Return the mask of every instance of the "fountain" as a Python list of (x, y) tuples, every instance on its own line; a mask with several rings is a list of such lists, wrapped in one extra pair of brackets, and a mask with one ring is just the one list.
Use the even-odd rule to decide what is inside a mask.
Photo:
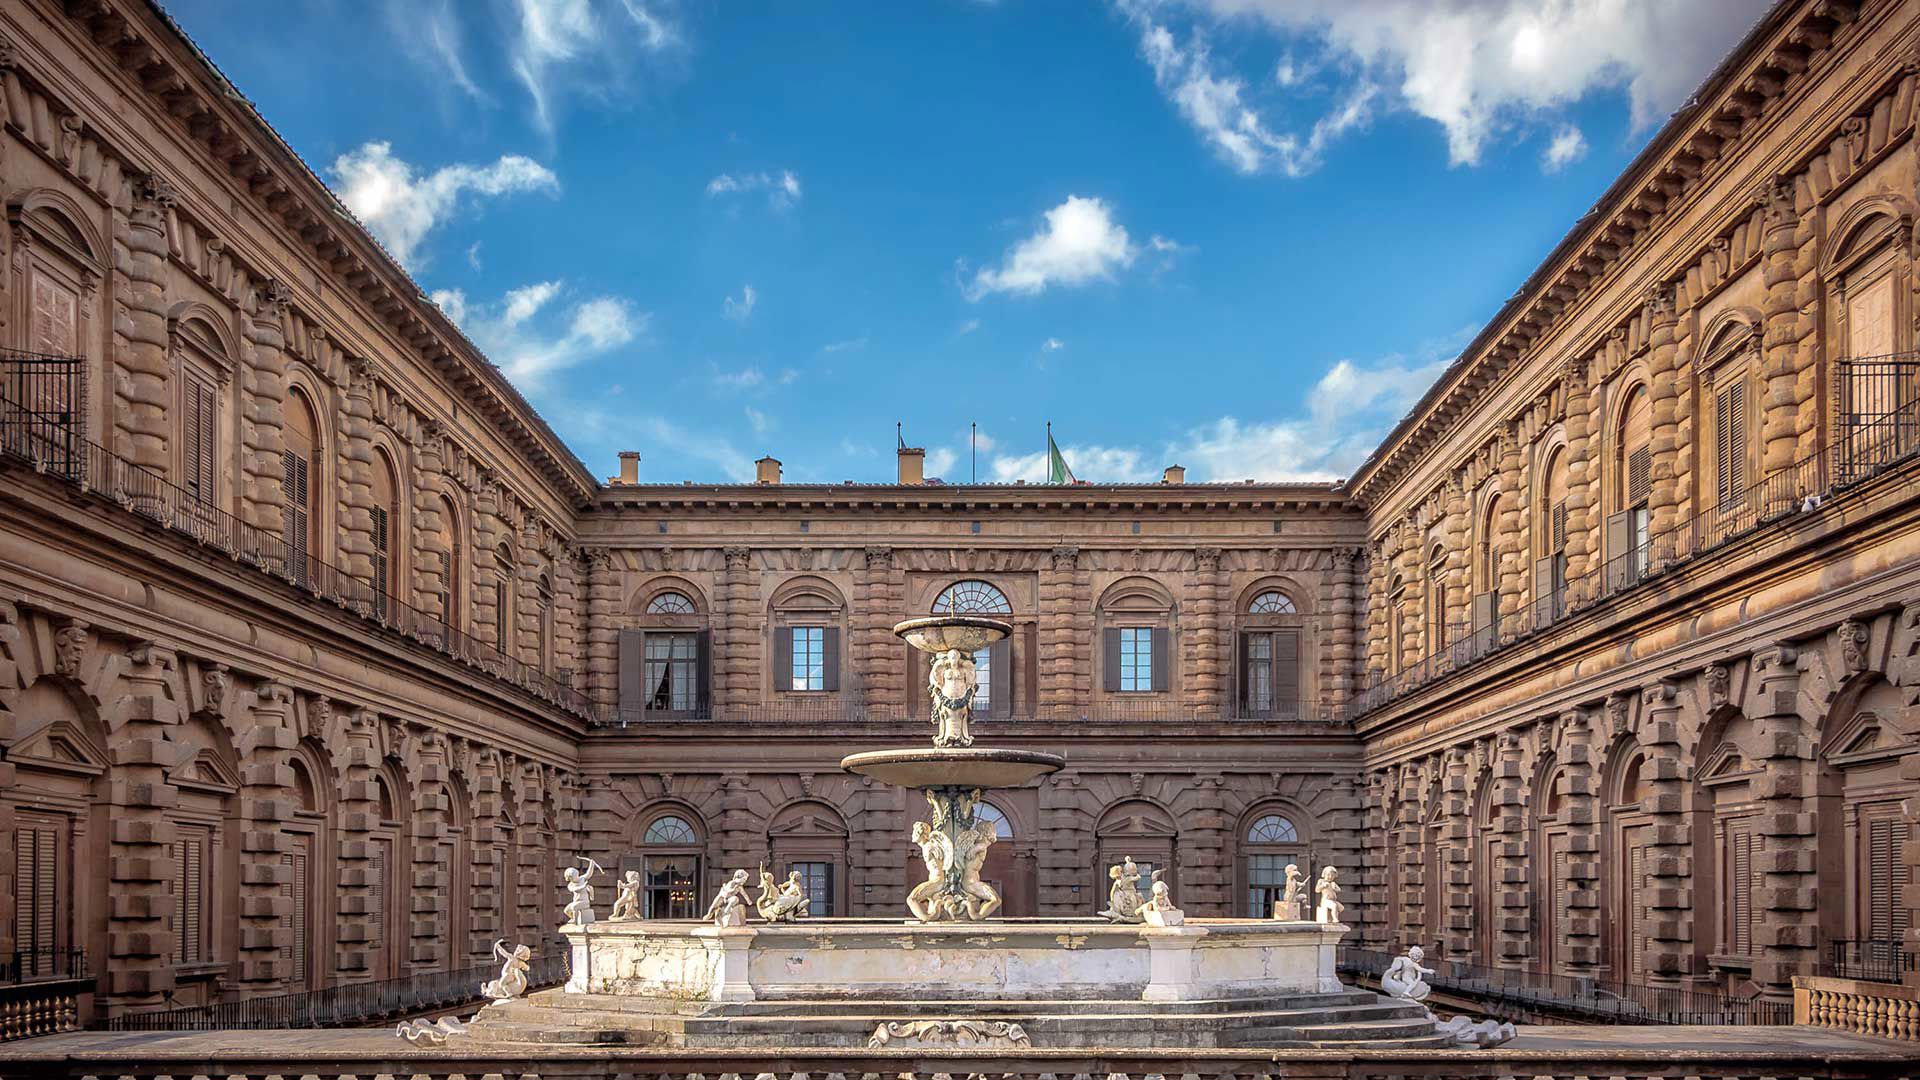
[[(995, 918), (1001, 899), (978, 875), (996, 832), (977, 812), (985, 792), (1028, 784), (1067, 765), (1058, 754), (975, 746), (971, 723), (978, 682), (973, 654), (1012, 633), (1003, 621), (949, 614), (900, 623), (894, 632), (928, 655), (933, 746), (855, 753), (840, 763), (850, 772), (924, 794), (929, 815), (909, 832), (927, 876), (903, 897), (909, 918), (806, 918), (767, 897), (771, 876), (762, 869), (761, 923), (748, 922), (744, 867), (730, 874), (702, 921), (580, 918), (560, 928), (572, 951), (567, 986), (486, 1006), (469, 1029), (476, 1041), (612, 1043), (696, 1047), (1064, 1047), (1385, 1046), (1444, 1045), (1420, 1006), (1341, 986), (1334, 972), (1334, 950), (1344, 933), (1332, 872), (1322, 875), (1318, 916), (1263, 919), (1188, 918), (1159, 872), (1142, 899), (1131, 859), (1105, 873), (1114, 886), (1100, 915)], [(591, 898), (590, 881), (576, 873), (571, 888)]]

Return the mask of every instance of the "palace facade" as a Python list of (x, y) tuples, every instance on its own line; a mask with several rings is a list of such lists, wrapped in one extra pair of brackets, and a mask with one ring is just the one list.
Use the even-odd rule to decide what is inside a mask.
[(1920, 295), (1914, 278), (1920, 11), (1894, 0), (1787, 0), (1771, 10), (1356, 474), (1343, 484), (1151, 484), (943, 485), (906, 449), (895, 484), (790, 484), (770, 457), (752, 485), (641, 484), (636, 454), (598, 481), (164, 15), (139, 0), (8, 0), (0, 15), (0, 839), (0, 999), (56, 987), (92, 1018), (441, 973), (485, 961), (495, 938), (548, 942), (560, 902), (556, 869), (580, 856), (643, 874), (649, 917), (696, 916), (722, 874), (761, 863), (802, 872), (819, 915), (895, 916), (914, 870), (904, 834), (922, 808), (838, 770), (841, 755), (926, 738), (925, 670), (889, 627), (929, 612), (986, 612), (1014, 623), (1013, 638), (982, 653), (984, 738), (1065, 755), (1065, 771), (992, 803), (1004, 837), (987, 868), (1011, 915), (1093, 914), (1118, 857), (1166, 868), (1190, 913), (1264, 916), (1288, 862), (1345, 869), (1357, 942), (1544, 975), (1777, 995), (1844, 952), (1898, 955), (1913, 932), (1920, 781)]

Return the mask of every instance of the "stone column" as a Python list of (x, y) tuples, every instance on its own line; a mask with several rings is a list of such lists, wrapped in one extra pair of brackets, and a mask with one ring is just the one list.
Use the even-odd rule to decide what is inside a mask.
[(1209, 706), (1218, 705), (1224, 711), (1229, 699), (1227, 688), (1230, 647), (1224, 640), (1231, 632), (1230, 606), (1226, 597), (1227, 585), (1222, 569), (1222, 551), (1215, 546), (1194, 549), (1195, 567), (1188, 591), (1192, 599), (1193, 620), (1184, 627), (1192, 642), (1192, 664), (1185, 685), (1177, 678), (1170, 684), (1184, 690), (1184, 696), (1198, 705)]
[[(1517, 970), (1525, 969), (1531, 957), (1533, 930), (1530, 905), (1534, 886), (1545, 879), (1551, 890), (1550, 874), (1531, 874), (1536, 853), (1530, 852), (1530, 812), (1529, 783), (1524, 761), (1524, 749), (1519, 732), (1507, 731), (1497, 736), (1490, 782), (1491, 819), (1488, 827), (1494, 837), (1494, 862), (1490, 870), (1492, 911), (1475, 914), (1492, 919), (1495, 956), (1488, 960), (1494, 965)], [(1551, 902), (1551, 897), (1542, 895), (1542, 902)]]
[[(717, 883), (722, 867), (738, 868), (756, 865), (768, 856), (765, 834), (766, 822), (753, 813), (753, 795), (748, 776), (741, 772), (729, 772), (721, 778), (720, 813), (715, 823), (715, 840), (719, 849), (719, 865), (709, 867), (709, 878)], [(710, 886), (705, 894), (712, 894)]]
[(409, 971), (426, 972), (445, 970), (449, 959), (452, 877), (449, 867), (450, 828), (449, 824), (450, 794), (449, 744), (446, 735), (431, 730), (417, 740), (418, 764), (411, 829), (410, 950), (407, 958)]
[(561, 680), (573, 688), (580, 685), (578, 674), (582, 664), (581, 625), (584, 621), (579, 586), (581, 563), (579, 551), (569, 545), (560, 545), (556, 550), (553, 569), (554, 615), (554, 667), (557, 673), (565, 673)]
[(169, 449), (170, 368), (168, 346), (166, 282), (169, 251), (166, 226), (177, 196), (171, 184), (151, 174), (133, 184), (133, 198), (127, 220), (124, 304), (115, 319), (116, 342), (112, 450), (122, 458), (165, 477), (173, 477)]
[[(507, 851), (511, 840), (503, 823), (504, 798), (499, 751), (485, 746), (471, 752), (472, 774), (466, 778), (472, 798), (473, 822), (472, 867), (455, 867), (453, 872), (471, 874), (471, 908), (469, 941), (453, 941), (453, 966), (465, 966), (468, 957), (487, 950), (495, 939), (507, 936), (512, 919), (507, 907), (513, 894), (507, 880)], [(602, 862), (611, 869), (614, 863)]]
[(1388, 860), (1391, 854), (1397, 854), (1390, 845), (1392, 823), (1387, 812), (1392, 782), (1387, 771), (1376, 769), (1366, 773), (1366, 797), (1359, 840), (1359, 909), (1354, 922), (1360, 944), (1371, 949), (1386, 950), (1391, 948), (1393, 936)]
[(1429, 842), (1421, 809), (1426, 805), (1425, 772), (1431, 766), (1424, 764), (1409, 764), (1402, 769), (1398, 827), (1400, 835), (1396, 857), (1401, 860), (1400, 893), (1399, 946), (1421, 945), (1432, 949), (1439, 943), (1440, 913), (1430, 910), (1427, 901), (1428, 872), (1424, 856)]
[[(615, 789), (610, 775), (582, 777), (578, 795), (579, 814), (576, 840), (567, 847), (568, 854), (560, 863), (561, 867), (580, 865), (574, 856), (585, 855), (612, 872), (625, 848), (623, 832), (626, 823), (615, 797)], [(595, 908), (597, 917), (606, 918), (615, 894), (608, 881), (596, 881), (596, 889), (605, 888), (606, 892), (596, 892)], [(705, 894), (706, 884), (702, 881), (695, 886)], [(713, 876), (717, 876), (720, 868), (710, 867)]]
[[(1763, 303), (1762, 370), (1765, 386), (1760, 415), (1761, 471), (1765, 478), (1794, 464), (1798, 450), (1798, 383), (1800, 336), (1797, 268), (1799, 215), (1793, 179), (1778, 176), (1762, 189), (1765, 228), (1761, 269), (1766, 291)], [(1784, 499), (1794, 493), (1783, 491), (1781, 504), (1765, 508), (1770, 511), (1785, 509)]]
[[(448, 621), (443, 605), (446, 563), (451, 554), (443, 546), (440, 535), (443, 525), (438, 481), (443, 472), (444, 429), (436, 422), (429, 421), (422, 425), (416, 448), (416, 463), (411, 477), (413, 517), (410, 533), (412, 557), (410, 603), (430, 619)], [(397, 538), (389, 538), (397, 550)], [(416, 631), (427, 632), (428, 628), (420, 627)]]
[(725, 603), (716, 603), (712, 654), (716, 659), (714, 683), (716, 702), (739, 705), (753, 702), (760, 698), (760, 675), (765, 670), (762, 659), (765, 651), (762, 635), (766, 622), (760, 610), (759, 575), (752, 569), (752, 550), (743, 546), (729, 546), (723, 550), (725, 569), (722, 581)]
[(1521, 429), (1518, 421), (1507, 421), (1502, 427), (1499, 446), (1499, 489), (1494, 544), (1499, 576), (1498, 616), (1500, 640), (1510, 639), (1519, 629), (1521, 615), (1524, 609), (1528, 574), (1527, 553), (1522, 544), (1522, 520), (1524, 516), (1525, 493), (1522, 489)]
[(1338, 547), (1332, 553), (1331, 641), (1330, 646), (1332, 676), (1324, 697), (1330, 713), (1342, 708), (1355, 692), (1357, 674), (1355, 670), (1356, 623), (1355, 576), (1360, 549), (1352, 547)]
[(499, 640), (496, 616), (500, 597), (495, 569), (495, 551), (507, 534), (500, 504), (502, 496), (496, 476), (489, 469), (482, 469), (478, 477), (473, 518), (474, 548), (471, 561), (470, 588), (470, 632), (476, 640), (507, 653), (511, 652), (511, 643)]
[(1390, 667), (1388, 653), (1388, 634), (1389, 604), (1387, 599), (1389, 554), (1385, 544), (1376, 541), (1368, 563), (1366, 670), (1361, 676), (1361, 687), (1371, 686), (1375, 673), (1384, 674)]
[(1179, 847), (1175, 853), (1180, 902), (1183, 907), (1201, 916), (1231, 917), (1236, 914), (1231, 895), (1234, 877), (1227, 855), (1228, 822), (1225, 814), (1222, 790), (1224, 779), (1219, 773), (1205, 773), (1192, 778), (1191, 798), (1192, 812), (1183, 816)]
[[(1568, 860), (1565, 879), (1552, 885), (1565, 891), (1567, 913), (1565, 967), (1572, 974), (1591, 974), (1602, 964), (1600, 899), (1602, 861), (1601, 857), (1600, 812), (1594, 735), (1590, 717), (1586, 709), (1573, 709), (1561, 714), (1562, 735), (1559, 756), (1564, 762), (1560, 782), (1561, 816), (1568, 826)], [(1550, 881), (1554, 874), (1549, 867), (1545, 874)]]
[[(1649, 292), (1644, 305), (1649, 325), (1649, 382), (1651, 398), (1650, 479), (1649, 507), (1651, 536), (1661, 537), (1676, 528), (1679, 497), (1676, 462), (1678, 457), (1677, 404), (1680, 391), (1677, 378), (1678, 351), (1675, 341), (1677, 322), (1673, 285), (1662, 281)], [(1680, 550), (1656, 548), (1652, 558), (1658, 559), (1664, 554), (1681, 555)]]
[[(292, 692), (283, 682), (262, 682), (255, 695), (251, 724), (235, 742), (241, 759), (239, 900), (236, 979), (251, 997), (280, 992), (293, 973), (291, 964), (281, 958), (283, 948), (304, 949), (305, 943), (294, 940), (290, 922), (296, 900), (286, 893), (294, 875), (285, 860), (291, 846), (280, 824), (291, 819), (295, 808), (293, 772), (289, 760), (298, 739), (291, 721)], [(226, 694), (235, 692), (225, 665), (215, 665), (203, 672), (210, 702)], [(309, 881), (325, 880), (313, 874)]]
[(1453, 470), (1447, 478), (1444, 525), (1442, 534), (1447, 556), (1445, 590), (1443, 609), (1447, 623), (1469, 623), (1471, 615), (1471, 575), (1470, 526), (1471, 512), (1465, 476), (1463, 470)]
[(1673, 286), (1677, 318), (1672, 382), (1675, 388), (1673, 407), (1673, 433), (1675, 444), (1673, 471), (1674, 508), (1676, 527), (1684, 530), (1677, 540), (1676, 551), (1683, 555), (1692, 552), (1695, 537), (1689, 524), (1699, 506), (1695, 490), (1696, 470), (1694, 461), (1703, 448), (1696, 434), (1696, 400), (1700, 387), (1696, 374), (1695, 355), (1698, 344), (1693, 337), (1698, 320), (1693, 314), (1694, 303), (1684, 279)]
[(1041, 780), (1039, 795), (1041, 846), (1038, 852), (1038, 914), (1054, 916), (1091, 915), (1104, 905), (1105, 869), (1094, 866), (1095, 854), (1092, 845), (1092, 824), (1081, 805), (1084, 794), (1078, 776), (1061, 773)]
[(852, 635), (854, 660), (859, 684), (863, 689), (868, 707), (874, 711), (898, 711), (905, 716), (908, 705), (904, 644), (890, 632), (893, 624), (906, 617), (904, 609), (904, 575), (896, 566), (895, 550), (887, 546), (865, 546), (855, 586)]
[(516, 818), (521, 828), (513, 846), (514, 860), (511, 870), (514, 891), (518, 940), (528, 943), (544, 941), (552, 934), (552, 927), (559, 924), (558, 916), (550, 920), (544, 904), (553, 883), (548, 879), (557, 875), (547, 873), (553, 842), (553, 822), (541, 765), (528, 763), (520, 766), (519, 798), (516, 805)]
[[(389, 891), (405, 888), (406, 875), (399, 871), (397, 856), (384, 870), (385, 880), (377, 880), (370, 835), (379, 822), (377, 770), (381, 757), (376, 741), (377, 716), (368, 709), (348, 709), (334, 761), (338, 776), (337, 817), (334, 826), (338, 854), (337, 881), (336, 980), (342, 983), (366, 982), (374, 976), (372, 951), (377, 942), (392, 950), (404, 950), (405, 942), (380, 940), (382, 913), (374, 908), (374, 887)], [(323, 696), (310, 707), (314, 730), (330, 734), (332, 706)]]
[[(1814, 213), (1815, 201), (1805, 182), (1796, 182), (1794, 189), (1797, 224), (1794, 238), (1797, 250), (1793, 268), (1797, 279), (1796, 298), (1799, 302), (1795, 327), (1797, 341), (1792, 356), (1798, 437), (1795, 452), (1796, 461), (1817, 453), (1823, 441), (1819, 379), (1822, 370), (1831, 370), (1824, 357), (1823, 339), (1820, 333), (1826, 297), (1821, 268), (1821, 215)], [(1895, 243), (1896, 250), (1911, 250), (1912, 228), (1910, 223), (1900, 226)], [(1795, 491), (1795, 495), (1812, 493)]]
[(540, 637), (541, 600), (539, 596), (538, 582), (544, 546), (539, 520), (529, 511), (523, 518), (516, 550), (517, 557), (514, 569), (517, 596), (514, 608), (514, 632), (517, 638), (517, 656), (539, 669), (546, 660), (541, 654)]
[(288, 389), (284, 326), (287, 315), (287, 293), (280, 281), (265, 281), (253, 296), (253, 310), (245, 321), (247, 343), (242, 420), (243, 455), (240, 500), (242, 521), (270, 536), (279, 536), (283, 530), (284, 493), (283, 489), (284, 413)]
[(374, 571), (373, 554), (373, 451), (372, 447), (373, 421), (372, 401), (373, 379), (369, 362), (363, 358), (349, 358), (348, 363), (349, 381), (344, 400), (344, 433), (340, 456), (343, 499), (341, 510), (341, 549), (344, 570), (359, 581), (371, 583)]
[(619, 573), (612, 565), (609, 551), (604, 547), (583, 548), (582, 556), (588, 594), (587, 646), (586, 663), (588, 692), (596, 704), (604, 708), (614, 708), (618, 703), (618, 639), (620, 618)]
[[(175, 824), (168, 817), (178, 802), (178, 791), (168, 776), (192, 753), (192, 746), (167, 739), (168, 730), (180, 723), (181, 704), (171, 694), (177, 657), (169, 650), (147, 640), (129, 648), (124, 676), (125, 696), (112, 703), (109, 724), (109, 877), (108, 958), (99, 970), (99, 986), (109, 1015), (162, 1007), (176, 983), (168, 958), (173, 937), (168, 926), (173, 914)], [(84, 624), (75, 622), (59, 630), (55, 650), (91, 648), (91, 636)]]
[[(1378, 917), (1367, 910), (1369, 899), (1366, 884), (1365, 856), (1363, 850), (1364, 825), (1368, 812), (1359, 775), (1344, 773), (1329, 778), (1328, 783), (1333, 795), (1322, 803), (1319, 817), (1325, 862), (1338, 867), (1341, 881), (1355, 883), (1352, 890), (1353, 902), (1343, 914), (1343, 921), (1357, 928)], [(1366, 940), (1363, 932), (1359, 940)]]
[(874, 783), (870, 777), (860, 777), (858, 782), (859, 814), (852, 827), (853, 865), (848, 886), (852, 914), (883, 917), (899, 913), (913, 874), (921, 869), (917, 851), (901, 842), (911, 826), (905, 810), (908, 793), (904, 789)]
[(1469, 757), (1464, 747), (1454, 747), (1445, 754), (1441, 786), (1443, 822), (1439, 863), (1442, 876), (1440, 884), (1444, 910), (1440, 917), (1440, 939), (1444, 944), (1444, 954), (1449, 957), (1470, 957), (1475, 963), (1490, 964), (1493, 958), (1475, 955), (1475, 924), (1478, 919), (1490, 918), (1492, 913), (1475, 911), (1473, 904), (1473, 865), (1479, 853), (1474, 850), (1474, 820)]
[(1753, 905), (1761, 921), (1754, 937), (1762, 955), (1755, 961), (1752, 977), (1770, 997), (1785, 998), (1791, 994), (1791, 976), (1810, 972), (1817, 957), (1818, 913), (1816, 909), (1817, 837), (1811, 799), (1816, 789), (1816, 764), (1807, 724), (1798, 713), (1799, 658), (1792, 646), (1776, 645), (1754, 653), (1748, 714), (1755, 727), (1755, 740), (1760, 750), (1762, 773), (1753, 783), (1753, 792), (1762, 805), (1755, 825), (1767, 849), (1758, 861), (1760, 886)]
[(1644, 752), (1640, 774), (1643, 810), (1650, 815), (1646, 846), (1648, 940), (1645, 964), (1649, 984), (1676, 986), (1691, 972), (1693, 931), (1692, 839), (1686, 816), (1687, 772), (1680, 745), (1681, 704), (1675, 686), (1660, 682), (1643, 690), (1643, 712), (1637, 740)]
[(1598, 467), (1593, 458), (1591, 412), (1592, 405), (1588, 382), (1589, 365), (1585, 358), (1575, 357), (1567, 360), (1563, 368), (1563, 379), (1566, 385), (1566, 418), (1565, 422), (1568, 493), (1566, 497), (1567, 534), (1565, 552), (1568, 608), (1581, 608), (1594, 593), (1599, 577), (1590, 534), (1592, 511), (1598, 500)]
[(1078, 644), (1075, 640), (1074, 610), (1075, 596), (1074, 581), (1080, 557), (1078, 547), (1061, 546), (1053, 548), (1039, 579), (1039, 642), (1041, 654), (1038, 668), (1040, 676), (1039, 699), (1042, 715), (1064, 717), (1087, 699), (1077, 697), (1076, 678)]

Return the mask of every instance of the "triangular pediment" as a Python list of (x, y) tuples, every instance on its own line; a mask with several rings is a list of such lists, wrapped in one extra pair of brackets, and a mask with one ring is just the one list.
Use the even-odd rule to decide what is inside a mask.
[(203, 749), (174, 770), (170, 777), (175, 783), (184, 785), (235, 789), (239, 787), (238, 777), (210, 751)]
[(1729, 742), (1722, 742), (1701, 762), (1697, 773), (1702, 783), (1710, 783), (1717, 780), (1730, 780), (1743, 778), (1754, 771), (1735, 745)]
[(813, 814), (797, 815), (785, 821), (775, 823), (770, 829), (770, 833), (780, 835), (826, 835), (843, 837), (847, 835), (847, 830), (835, 822)]
[(1878, 714), (1872, 711), (1862, 711), (1843, 725), (1827, 743), (1831, 748), (1824, 751), (1823, 756), (1831, 762), (1853, 763), (1864, 759), (1900, 754), (1908, 749), (1897, 736), (1885, 731)]
[(106, 751), (94, 742), (84, 730), (65, 720), (55, 720), (28, 734), (13, 745), (8, 752), (8, 759), (16, 763), (38, 765), (97, 773), (105, 770), (107, 759)]

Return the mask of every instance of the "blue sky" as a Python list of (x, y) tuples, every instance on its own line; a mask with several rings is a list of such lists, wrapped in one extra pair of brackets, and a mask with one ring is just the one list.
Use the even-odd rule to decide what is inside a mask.
[(761, 453), (782, 458), (789, 480), (891, 480), (895, 421), (950, 482), (973, 477), (968, 424), (979, 423), (978, 479), (1043, 479), (1045, 421), (1084, 480), (1150, 479), (1177, 461), (1194, 481), (1344, 477), (1765, 9), (1751, 0), (1167, 0), (760, 4), (649, 0), (168, 0), (181, 25), (528, 397), (598, 476), (614, 471), (616, 450), (639, 449), (645, 481), (748, 479)]

